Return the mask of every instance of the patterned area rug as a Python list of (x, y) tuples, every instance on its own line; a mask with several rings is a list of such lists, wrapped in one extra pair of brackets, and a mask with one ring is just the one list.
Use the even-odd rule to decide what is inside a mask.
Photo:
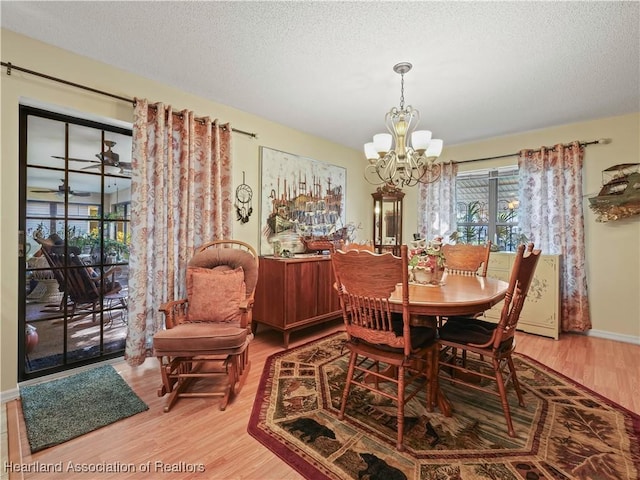
[(396, 407), (393, 402), (356, 388), (351, 395), (344, 422), (337, 418), (348, 362), (348, 351), (342, 348), (346, 337), (344, 333), (337, 333), (297, 348), (273, 355), (266, 362), (248, 428), (249, 433), (308, 479), (398, 480), (403, 479), (480, 479), (505, 480), (566, 479), (640, 479), (640, 417), (525, 356), (517, 354), (514, 359), (525, 394), (526, 409), (519, 406), (514, 392), (510, 390), (510, 405), (517, 437), (509, 438), (499, 398), (477, 392), (470, 392), (442, 380), (441, 385), (453, 407), (453, 417), (446, 418), (437, 410), (427, 413), (424, 395), (419, 395), (408, 404), (405, 411), (405, 452), (396, 451)]

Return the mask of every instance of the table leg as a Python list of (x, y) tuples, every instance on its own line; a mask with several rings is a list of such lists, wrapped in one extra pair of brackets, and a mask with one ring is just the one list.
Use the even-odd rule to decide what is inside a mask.
[[(430, 375), (433, 383), (432, 386), (433, 392), (430, 393), (430, 398), (426, 401), (431, 404), (428, 411), (431, 411), (433, 406), (437, 406), (440, 410), (442, 414), (448, 417), (452, 417), (452, 407), (444, 392), (440, 389), (439, 382), (439, 347), (433, 349), (429, 352), (429, 356), (427, 368), (430, 368)], [(397, 368), (390, 364), (387, 368), (379, 373), (389, 378), (397, 378)], [(377, 377), (371, 374), (366, 374), (364, 380), (367, 383), (375, 383)], [(422, 360), (413, 360), (410, 368), (417, 370), (421, 369), (418, 363)], [(378, 378), (377, 381), (385, 381)]]
[(439, 357), (440, 353), (439, 348), (432, 351), (431, 366), (432, 370), (431, 372), (433, 383), (435, 402), (442, 413), (447, 417), (452, 417), (452, 409), (449, 401), (440, 387), (439, 382)]

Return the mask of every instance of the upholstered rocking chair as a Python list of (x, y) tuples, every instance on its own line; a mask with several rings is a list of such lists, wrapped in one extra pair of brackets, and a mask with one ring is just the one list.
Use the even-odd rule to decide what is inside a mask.
[[(219, 409), (224, 410), (230, 401), (242, 388), (250, 367), (249, 345), (254, 336), (251, 332), (252, 309), (258, 274), (258, 258), (255, 250), (248, 244), (234, 240), (221, 240), (208, 243), (199, 248), (188, 264), (186, 278), (188, 298), (167, 302), (159, 308), (165, 315), (166, 329), (155, 333), (153, 342), (154, 354), (160, 361), (162, 384), (158, 390), (158, 396), (169, 394), (164, 410), (168, 413), (179, 397), (222, 397)], [(194, 382), (204, 378), (208, 379), (210, 389), (205, 389), (204, 381)]]

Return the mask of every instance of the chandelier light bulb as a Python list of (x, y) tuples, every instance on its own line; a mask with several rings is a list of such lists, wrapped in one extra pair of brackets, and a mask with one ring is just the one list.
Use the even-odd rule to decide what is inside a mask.
[(429, 143), (428, 147), (426, 151), (425, 156), (429, 159), (434, 159), (440, 156), (443, 148), (443, 140), (439, 139), (432, 139)]
[(364, 145), (364, 148), (365, 156), (368, 160), (373, 161), (378, 160), (379, 156), (376, 150), (373, 142), (369, 142)]
[(432, 132), (427, 130), (420, 130), (412, 132), (411, 140), (412, 146), (414, 150), (421, 154), (427, 149), (431, 140)]
[(383, 134), (376, 134), (373, 138), (373, 142), (375, 149), (379, 154), (383, 156), (391, 150), (393, 139), (391, 134), (381, 133)]

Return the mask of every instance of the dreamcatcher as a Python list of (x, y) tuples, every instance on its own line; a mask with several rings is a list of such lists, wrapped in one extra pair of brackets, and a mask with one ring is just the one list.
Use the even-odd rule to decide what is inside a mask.
[(249, 218), (253, 211), (252, 205), (251, 203), (253, 194), (250, 186), (245, 183), (245, 173), (243, 170), (243, 183), (238, 186), (236, 190), (236, 201), (235, 205), (237, 217), (237, 220), (243, 224), (248, 222)]

